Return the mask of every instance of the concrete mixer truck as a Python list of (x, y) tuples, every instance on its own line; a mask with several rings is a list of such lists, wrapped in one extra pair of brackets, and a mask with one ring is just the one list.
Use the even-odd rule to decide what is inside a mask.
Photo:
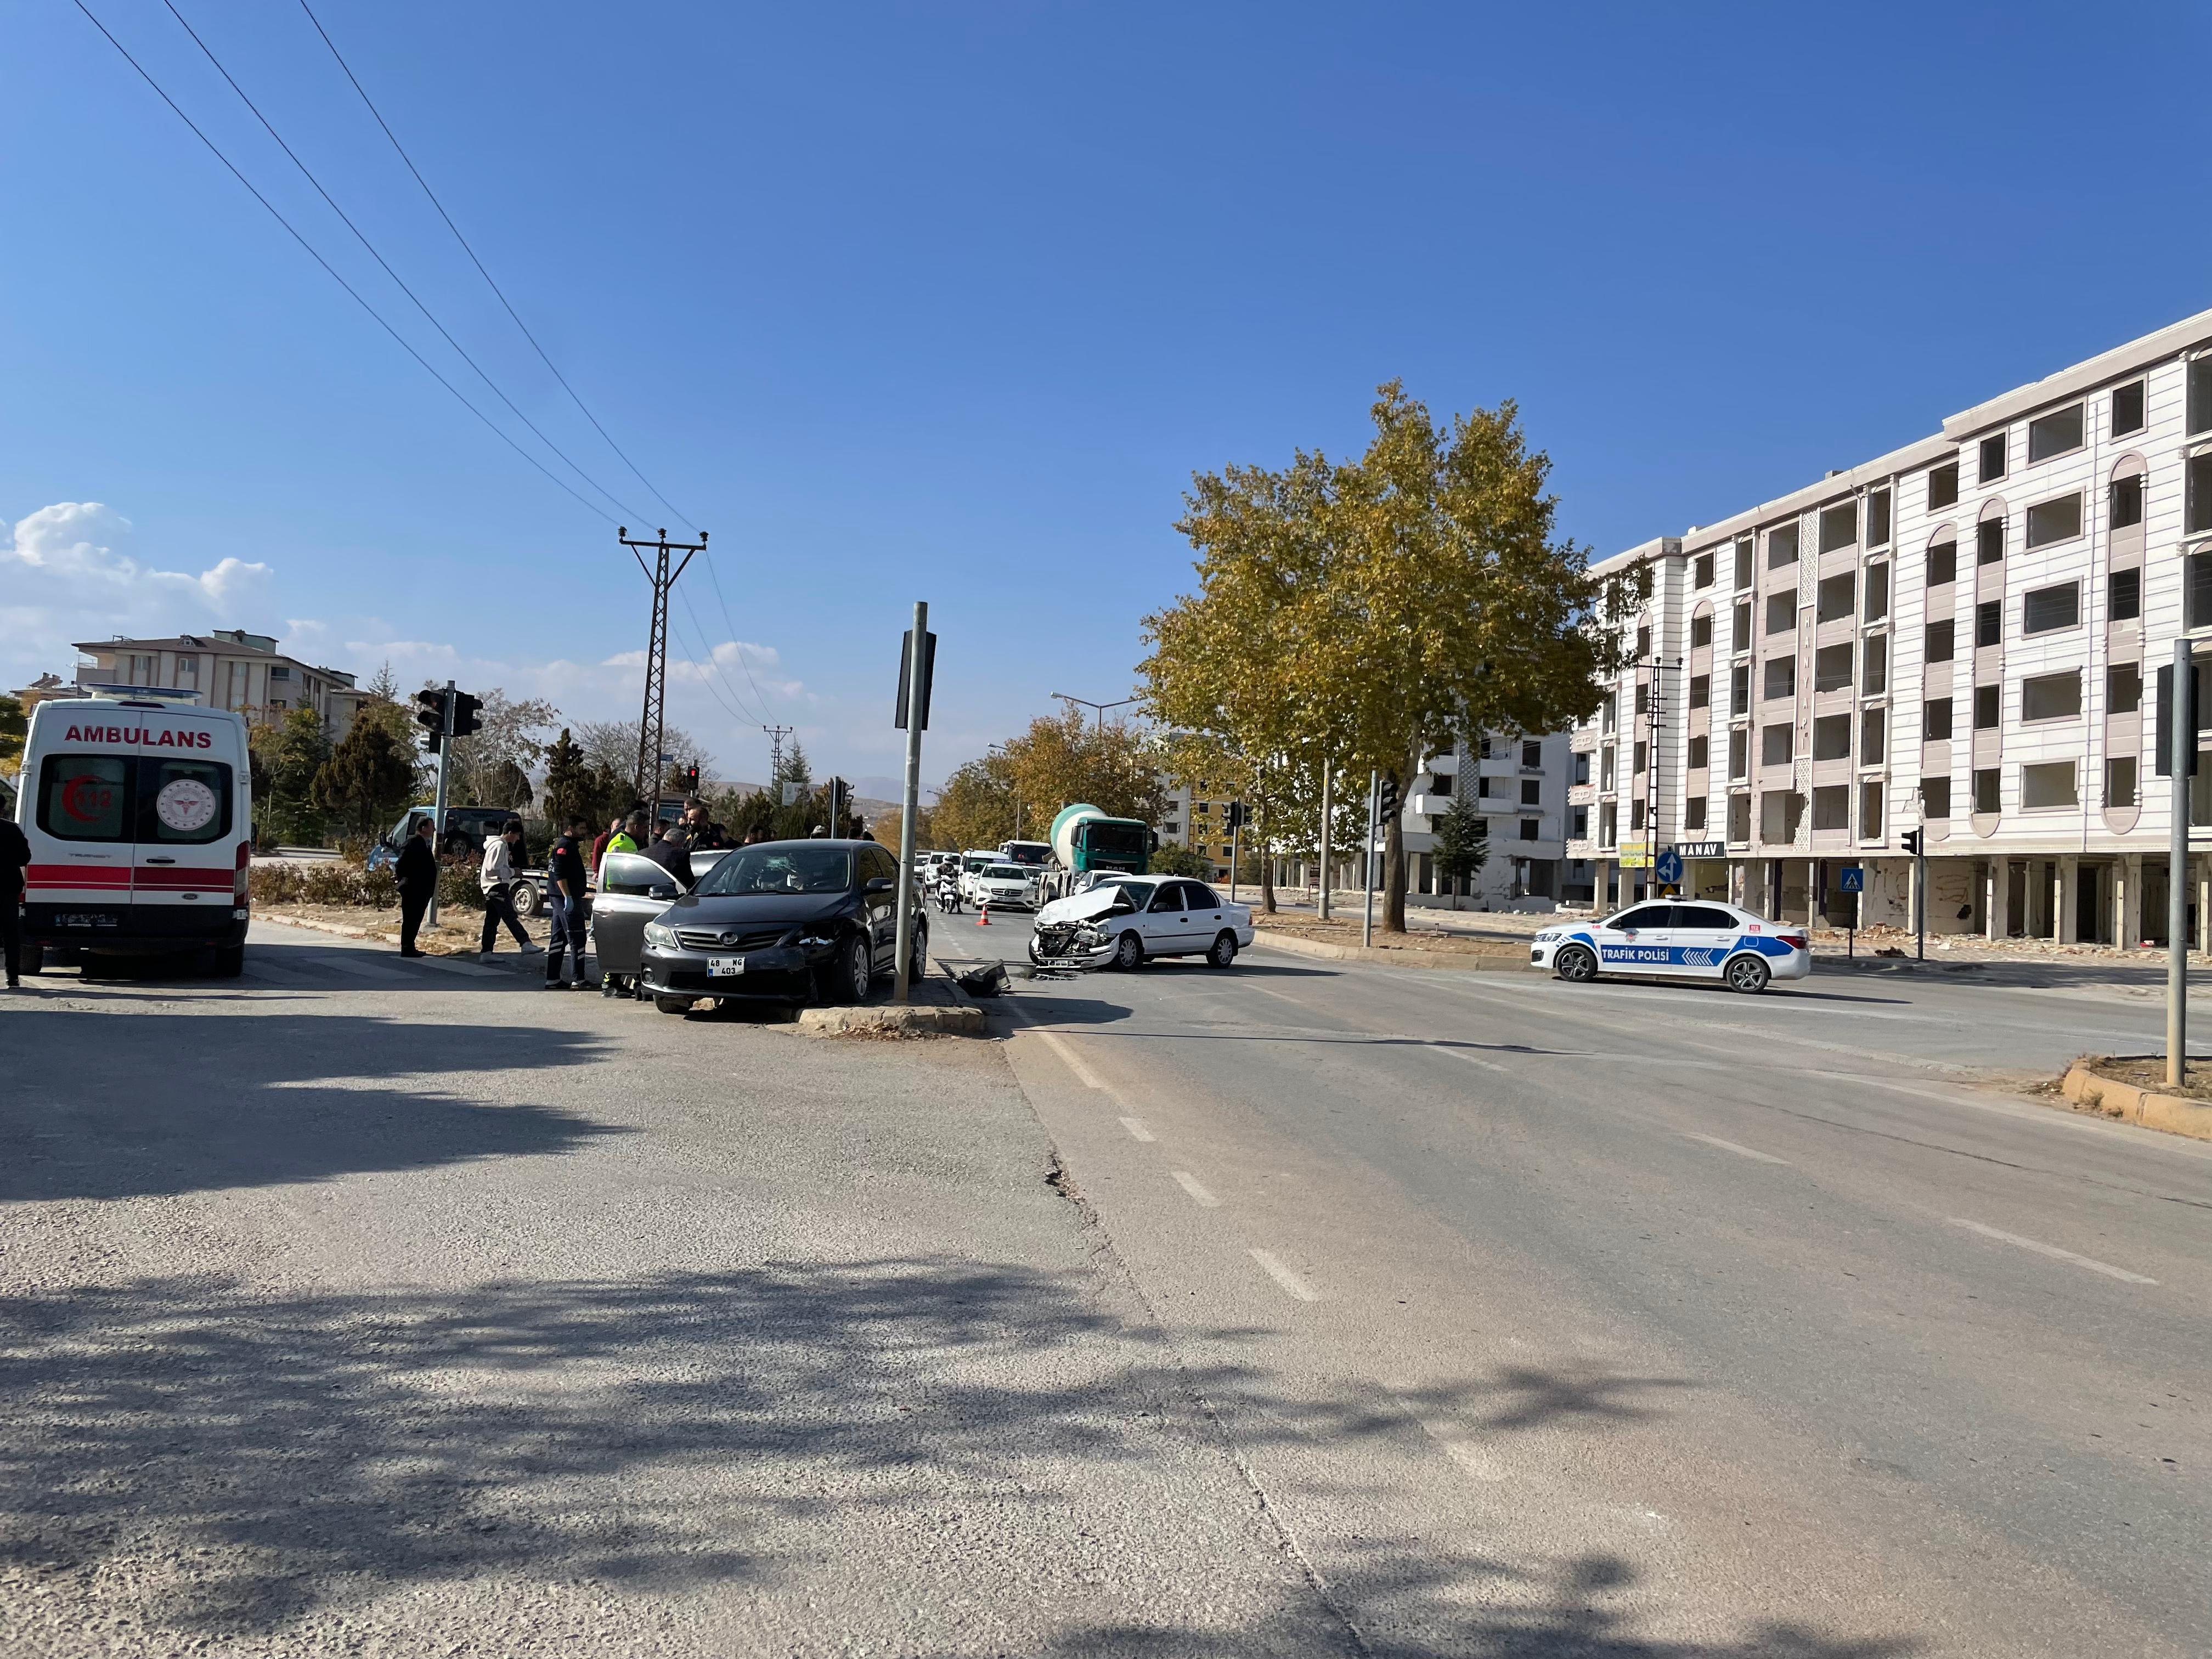
[(1065, 805), (1054, 819), (1048, 836), (1060, 869), (1056, 878), (1060, 894), (1079, 891), (1090, 884), (1086, 878), (1101, 872), (1140, 874), (1147, 872), (1149, 857), (1158, 846), (1158, 835), (1141, 821), (1112, 817), (1088, 803)]

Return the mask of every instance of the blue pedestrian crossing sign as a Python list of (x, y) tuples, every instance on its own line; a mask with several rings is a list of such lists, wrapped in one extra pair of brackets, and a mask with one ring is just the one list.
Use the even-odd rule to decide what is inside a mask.
[(1845, 893), (1863, 893), (1865, 886), (1865, 872), (1863, 867), (1853, 866), (1842, 868), (1839, 872), (1839, 890)]
[(1681, 883), (1683, 875), (1683, 860), (1677, 848), (1670, 846), (1657, 853), (1654, 866), (1656, 881), (1662, 885), (1675, 886)]

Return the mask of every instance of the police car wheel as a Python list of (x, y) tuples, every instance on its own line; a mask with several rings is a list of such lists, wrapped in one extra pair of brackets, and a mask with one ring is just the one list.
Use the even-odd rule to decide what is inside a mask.
[(1571, 982), (1587, 982), (1597, 977), (1597, 962), (1593, 953), (1583, 946), (1571, 945), (1560, 949), (1554, 959), (1554, 970), (1559, 977)]
[(1737, 957), (1729, 963), (1724, 973), (1725, 981), (1731, 989), (1743, 994), (1756, 994), (1765, 990), (1771, 976), (1770, 971), (1764, 959), (1757, 956), (1746, 954)]
[(1133, 929), (1125, 929), (1119, 934), (1112, 959), (1115, 968), (1123, 971), (1133, 971), (1144, 965), (1145, 953), (1141, 941)]
[(1237, 944), (1233, 934), (1225, 931), (1218, 936), (1206, 953), (1206, 961), (1209, 966), (1217, 969), (1226, 969), (1232, 965), (1237, 953)]

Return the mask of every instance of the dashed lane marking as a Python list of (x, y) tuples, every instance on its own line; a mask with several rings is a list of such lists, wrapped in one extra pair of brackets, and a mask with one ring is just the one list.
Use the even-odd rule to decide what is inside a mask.
[(1189, 1172), (1182, 1170), (1170, 1171), (1172, 1179), (1201, 1207), (1210, 1208), (1219, 1207), (1221, 1200), (1212, 1194)]
[(2052, 1245), (1965, 1218), (1950, 1217), (1951, 1223), (1985, 1237), (2091, 1270), (2124, 1282), (2148, 1285), (2157, 1285), (2158, 1280)]
[(1133, 1139), (1148, 1143), (1155, 1141), (1156, 1138), (1140, 1121), (1133, 1117), (1121, 1116), (1119, 1121)]
[(1752, 1160), (1788, 1167), (1790, 1161), (1722, 1138), (1691, 1132), (1683, 1132), (1686, 1137)]
[(1300, 1301), (1311, 1302), (1318, 1299), (1317, 1293), (1297, 1273), (1268, 1250), (1254, 1248), (1248, 1253), (1287, 1294)]

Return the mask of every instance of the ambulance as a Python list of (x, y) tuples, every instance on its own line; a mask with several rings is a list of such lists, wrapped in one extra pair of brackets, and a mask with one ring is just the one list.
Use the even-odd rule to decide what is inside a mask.
[(15, 814), (31, 848), (25, 896), (25, 972), (39, 971), (48, 951), (110, 954), (200, 953), (218, 975), (240, 974), (249, 921), (248, 884), (252, 822), (246, 725), (239, 713), (193, 706), (197, 693), (161, 695), (117, 687), (89, 697), (41, 701), (31, 713)]

